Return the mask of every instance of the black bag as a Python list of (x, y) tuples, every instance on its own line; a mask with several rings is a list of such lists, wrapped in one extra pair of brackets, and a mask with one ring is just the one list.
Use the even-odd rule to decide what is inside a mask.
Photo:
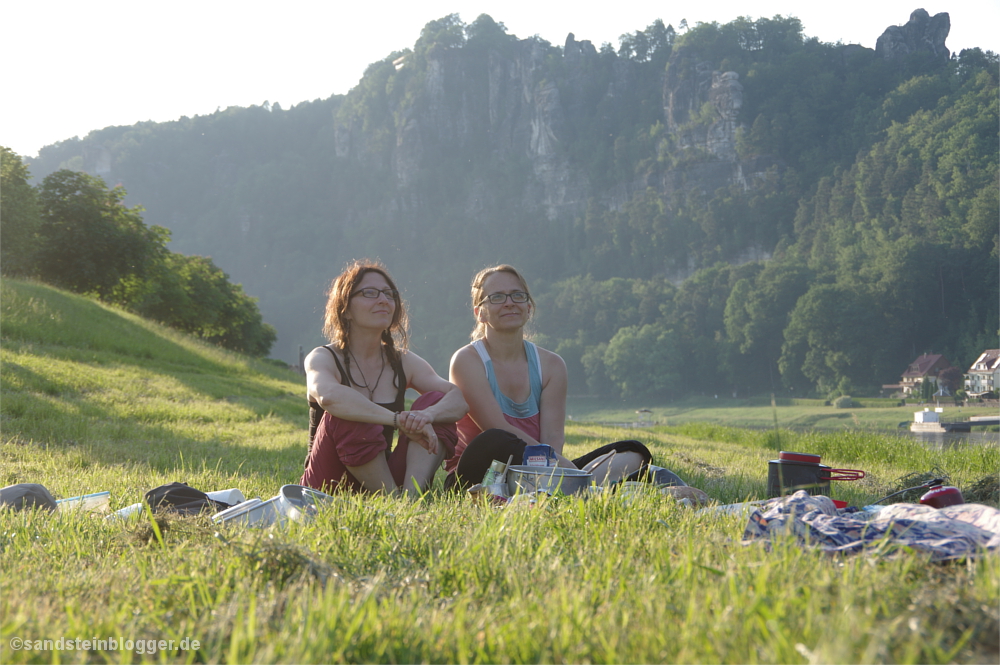
[(184, 515), (196, 515), (208, 510), (214, 513), (231, 507), (229, 504), (211, 499), (203, 492), (189, 486), (185, 483), (175, 482), (160, 486), (146, 492), (144, 499), (154, 512), (172, 511)]
[(0, 507), (11, 509), (16, 511), (33, 508), (41, 508), (50, 511), (55, 511), (57, 507), (56, 501), (48, 490), (43, 485), (32, 483), (22, 483), (0, 488)]

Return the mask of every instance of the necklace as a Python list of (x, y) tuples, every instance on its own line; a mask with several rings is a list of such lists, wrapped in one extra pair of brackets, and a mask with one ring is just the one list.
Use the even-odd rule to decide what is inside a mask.
[(385, 366), (384, 350), (380, 346), (380, 355), (382, 362), (381, 369), (374, 385), (374, 386), (369, 387), (368, 381), (363, 372), (360, 365), (349, 346), (348, 347), (348, 351), (362, 377), (364, 383), (359, 383), (352, 378), (348, 370), (348, 377), (352, 382), (368, 391), (370, 401), (374, 401), (373, 395), (376, 389), (384, 372)]

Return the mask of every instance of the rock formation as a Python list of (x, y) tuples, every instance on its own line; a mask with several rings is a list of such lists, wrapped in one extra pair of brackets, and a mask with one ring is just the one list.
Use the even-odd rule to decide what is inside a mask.
[[(724, 161), (736, 162), (736, 133), (739, 125), (737, 118), (743, 102), (743, 87), (736, 72), (725, 72), (713, 71), (711, 63), (700, 59), (696, 54), (682, 47), (678, 49), (671, 57), (664, 80), (664, 113), (668, 130), (676, 136), (678, 147), (700, 149)], [(709, 117), (705, 117), (704, 110), (706, 102), (714, 112)]]
[(931, 17), (925, 9), (917, 9), (911, 13), (909, 20), (905, 25), (888, 27), (878, 39), (876, 45), (876, 55), (887, 60), (895, 60), (915, 52), (924, 51), (942, 59), (947, 59), (951, 54), (945, 45), (945, 41), (950, 31), (950, 18), (948, 13), (942, 12)]

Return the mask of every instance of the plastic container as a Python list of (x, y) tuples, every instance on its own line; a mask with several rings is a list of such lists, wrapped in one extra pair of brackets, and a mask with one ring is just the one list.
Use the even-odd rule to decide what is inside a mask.
[(836, 480), (844, 481), (857, 480), (865, 477), (865, 471), (846, 469), (835, 469), (820, 463), (821, 455), (781, 451), (778, 460), (769, 460), (767, 491), (768, 497), (772, 498), (792, 493), (803, 488), (812, 495), (820, 494), (829, 495), (831, 481)]
[(254, 506), (259, 505), (263, 501), (258, 497), (254, 497), (234, 506), (216, 513), (211, 518), (213, 522), (218, 523), (235, 514), (244, 512)]
[(276, 505), (278, 496), (263, 502), (260, 498), (255, 497), (238, 505), (220, 512), (212, 517), (213, 522), (225, 525), (237, 525), (257, 527), (266, 527), (277, 522), (283, 521), (283, 517), (279, 513)]
[(79, 510), (91, 512), (107, 512), (109, 509), (109, 503), (110, 495), (109, 491), (104, 491), (58, 500), (56, 501), (58, 511), (65, 512)]
[(144, 509), (144, 502), (138, 502), (114, 512), (105, 518), (107, 520), (123, 520), (134, 519), (141, 515)]
[(242, 492), (236, 488), (230, 488), (230, 489), (207, 492), (206, 495), (211, 499), (232, 506), (238, 505), (246, 500)]
[(335, 499), (331, 496), (301, 485), (290, 484), (282, 486), (276, 499), (276, 509), (282, 515), (296, 522), (307, 522), (313, 519), (321, 507), (330, 503)]

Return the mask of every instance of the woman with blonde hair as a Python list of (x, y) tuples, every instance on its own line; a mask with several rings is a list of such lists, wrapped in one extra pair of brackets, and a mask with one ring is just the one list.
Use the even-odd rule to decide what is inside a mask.
[[(310, 449), (300, 484), (328, 491), (339, 487), (359, 491), (396, 493), (402, 488), (411, 495), (426, 491), (442, 461), (452, 455), (457, 437), (455, 424), (468, 410), (460, 390), (437, 374), (427, 362), (407, 349), (407, 310), (392, 279), (383, 265), (372, 261), (354, 261), (330, 284), (323, 329), (331, 343), (314, 349), (304, 360), (310, 409)], [(422, 395), (406, 411), (404, 393), (410, 387)], [(399, 429), (397, 446), (392, 450), (393, 434)]]
[[(548, 444), (558, 454), (559, 465), (581, 468), (609, 452), (616, 453), (591, 471), (602, 485), (645, 474), (652, 455), (642, 443), (632, 440), (615, 442), (571, 461), (562, 456), (565, 439), (567, 369), (561, 357), (526, 340), (525, 328), (534, 311), (534, 302), (525, 279), (513, 266), (503, 264), (482, 270), (472, 279), (472, 310), (476, 321), (471, 343), (456, 351), (451, 360), (450, 380), (462, 390), (470, 410), (458, 423), (458, 442), (454, 456), (446, 464), (449, 485), (470, 485), (480, 481), (493, 460), (505, 461), (511, 456), (520, 464), (526, 445)], [(685, 484), (664, 468), (653, 480), (662, 484)]]

